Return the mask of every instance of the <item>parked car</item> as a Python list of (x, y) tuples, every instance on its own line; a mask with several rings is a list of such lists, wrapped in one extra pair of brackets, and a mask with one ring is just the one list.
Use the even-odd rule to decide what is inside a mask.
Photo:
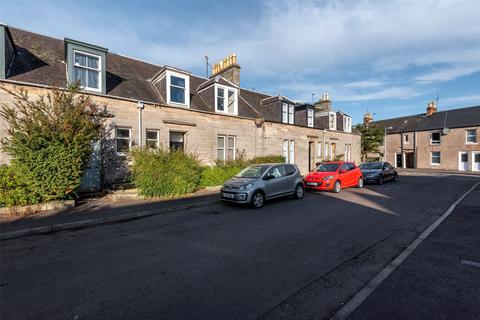
[(379, 184), (383, 184), (384, 182), (389, 180), (398, 181), (398, 174), (395, 168), (387, 162), (367, 162), (360, 164), (360, 168), (364, 177), (365, 182), (374, 182)]
[(265, 200), (285, 196), (293, 196), (298, 199), (302, 199), (304, 194), (304, 186), (299, 169), (295, 165), (278, 163), (276, 164), (258, 164), (252, 165), (244, 169), (231, 179), (224, 183), (221, 189), (221, 199), (228, 202), (245, 203), (251, 203), (254, 207), (259, 208), (263, 206)]
[(305, 184), (306, 188), (318, 190), (329, 190), (337, 194), (343, 188), (355, 186), (361, 188), (362, 188), (364, 183), (362, 174), (359, 168), (353, 162), (346, 162), (338, 161), (336, 162), (325, 162), (320, 164), (315, 171), (309, 173), (305, 179)]

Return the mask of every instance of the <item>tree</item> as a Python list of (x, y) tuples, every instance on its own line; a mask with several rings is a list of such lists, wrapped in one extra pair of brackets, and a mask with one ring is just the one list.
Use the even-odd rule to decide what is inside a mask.
[(75, 85), (63, 90), (57, 89), (33, 99), (29, 97), (28, 92), (22, 89), (14, 92), (4, 87), (0, 88), (15, 98), (12, 104), (3, 103), (0, 112), (0, 117), (4, 119), (7, 125), (6, 136), (2, 139), (1, 144), (4, 151), (12, 156), (10, 166), (16, 177), (16, 188), (22, 188), (28, 191), (29, 198), (23, 201), (29, 203), (12, 203), (16, 204), (28, 204), (36, 202), (69, 198), (73, 198), (79, 186), (92, 149), (92, 142), (102, 136), (104, 120), (101, 116), (103, 111), (89, 97), (81, 92), (79, 86)]
[(362, 134), (361, 141), (361, 148), (362, 158), (364, 162), (368, 153), (375, 153), (379, 152), (379, 147), (383, 144), (384, 136), (384, 132), (382, 128), (378, 128), (374, 126), (370, 125), (368, 126), (364, 124), (358, 124), (353, 128), (358, 131)]

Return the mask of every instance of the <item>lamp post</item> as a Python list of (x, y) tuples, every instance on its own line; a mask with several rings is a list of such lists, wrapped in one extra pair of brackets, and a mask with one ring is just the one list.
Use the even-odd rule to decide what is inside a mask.
[(392, 127), (385, 127), (384, 130), (384, 159), (385, 163), (387, 160), (387, 141), (386, 143), (387, 130), (390, 130), (394, 128)]

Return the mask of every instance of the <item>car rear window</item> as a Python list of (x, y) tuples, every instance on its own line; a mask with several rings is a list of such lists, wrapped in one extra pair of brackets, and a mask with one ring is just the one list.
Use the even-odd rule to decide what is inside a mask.
[(365, 163), (362, 163), (360, 167), (361, 169), (370, 170), (374, 170), (381, 169), (382, 167), (382, 163), (376, 162), (367, 163), (369, 162)]
[(339, 163), (322, 163), (317, 167), (316, 171), (321, 172), (333, 172), (337, 171), (340, 165)]

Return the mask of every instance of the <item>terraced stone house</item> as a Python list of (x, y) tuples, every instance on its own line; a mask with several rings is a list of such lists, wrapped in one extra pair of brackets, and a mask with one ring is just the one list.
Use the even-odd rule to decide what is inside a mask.
[(467, 107), (442, 111), (438, 111), (434, 101), (428, 103), (426, 113), (370, 122), (371, 116), (364, 117), (369, 124), (384, 129), (386, 137), (386, 154), (384, 145), (381, 149), (381, 153), (385, 156), (387, 161), (399, 168), (423, 168), (480, 172), (480, 106)]
[[(240, 67), (234, 54), (216, 63), (209, 78), (201, 77), (176, 67), (156, 65), (109, 52), (106, 48), (66, 38), (62, 40), (2, 25), (0, 29), (1, 44), (0, 51), (0, 85), (10, 89), (25, 88), (32, 95), (43, 95), (53, 88), (64, 88), (70, 83), (78, 81), (95, 102), (106, 106), (112, 117), (108, 119), (114, 156), (106, 161), (96, 161), (103, 154), (94, 154), (86, 175), (85, 188), (94, 188), (101, 183), (109, 184), (124, 177), (126, 170), (119, 165), (133, 146), (163, 147), (194, 152), (204, 164), (236, 159), (240, 153), (248, 158), (274, 154), (284, 155), (287, 162), (297, 164), (303, 173), (313, 168), (316, 162), (341, 156), (348, 160), (360, 162), (360, 134), (352, 130), (352, 118), (345, 113), (332, 111), (330, 98), (326, 94), (317, 104), (299, 103), (282, 95), (274, 96), (242, 88), (240, 81)], [(1, 102), (11, 102), (11, 97), (2, 91), (0, 97)], [(0, 163), (8, 162), (8, 155), (0, 153)], [(0, 122), (0, 132), (4, 135), (5, 123)]]

